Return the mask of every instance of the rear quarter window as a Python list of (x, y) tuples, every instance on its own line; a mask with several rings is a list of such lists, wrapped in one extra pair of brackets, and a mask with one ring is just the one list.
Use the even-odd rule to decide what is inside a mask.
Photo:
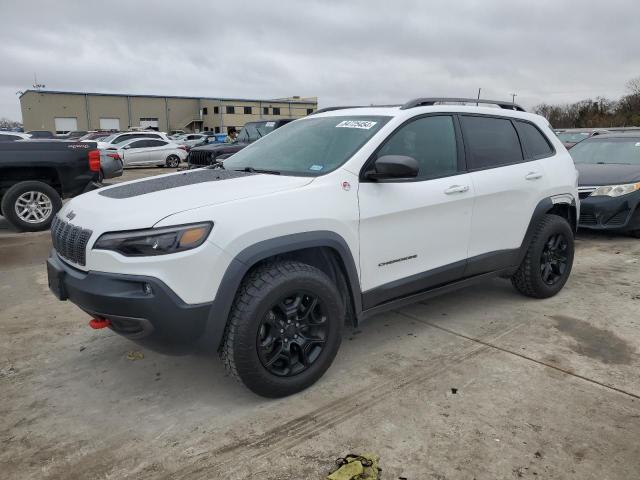
[(521, 121), (517, 121), (515, 122), (527, 159), (534, 159), (546, 157), (552, 155), (554, 151), (549, 142), (542, 132), (534, 125), (530, 123)]
[(498, 167), (523, 161), (523, 156), (520, 144), (515, 128), (509, 119), (481, 116), (461, 115), (460, 119), (462, 126), (465, 143), (468, 151), (468, 168), (473, 170)]

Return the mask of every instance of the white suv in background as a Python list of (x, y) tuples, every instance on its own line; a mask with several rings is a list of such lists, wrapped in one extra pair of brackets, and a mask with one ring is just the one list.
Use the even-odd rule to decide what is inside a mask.
[(319, 379), (336, 356), (345, 320), (357, 325), (374, 314), (496, 276), (510, 278), (518, 292), (541, 299), (556, 294), (566, 282), (573, 263), (573, 236), (578, 215), (577, 173), (570, 156), (544, 119), (510, 103), (479, 101), (483, 106), (462, 105), (477, 100), (421, 98), (396, 107), (331, 108), (294, 121), (214, 166), (116, 185), (82, 195), (65, 204), (51, 227), (54, 249), (48, 261), (49, 285), (59, 299), (69, 299), (93, 317), (92, 326), (108, 328), (151, 347), (183, 350), (196, 343), (219, 350), (228, 370), (259, 395), (278, 397), (300, 391)]
[(98, 149), (105, 149), (119, 146), (125, 142), (136, 138), (157, 139), (169, 142), (171, 141), (165, 133), (153, 131), (132, 131), (128, 132), (120, 132), (114, 133), (102, 139), (97, 144)]

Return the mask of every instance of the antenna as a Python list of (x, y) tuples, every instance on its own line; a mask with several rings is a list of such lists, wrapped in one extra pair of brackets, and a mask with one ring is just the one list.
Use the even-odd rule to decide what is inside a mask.
[(40, 90), (46, 88), (46, 85), (42, 84), (39, 84), (37, 81), (37, 77), (35, 71), (34, 73), (34, 83), (32, 87), (37, 90)]

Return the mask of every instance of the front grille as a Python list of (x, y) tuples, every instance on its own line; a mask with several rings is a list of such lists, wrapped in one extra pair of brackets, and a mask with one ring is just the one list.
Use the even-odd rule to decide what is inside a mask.
[(189, 153), (187, 161), (189, 165), (207, 166), (211, 164), (211, 160), (212, 152), (204, 150), (205, 151), (191, 150)]
[(582, 225), (595, 225), (597, 222), (595, 215), (591, 213), (581, 213), (580, 215), (579, 224)]
[(76, 264), (84, 266), (86, 262), (86, 246), (93, 232), (63, 221), (56, 216), (53, 221), (51, 227), (51, 232), (53, 247), (60, 256)]
[(606, 223), (608, 225), (613, 226), (622, 225), (626, 222), (628, 215), (629, 211), (628, 210), (624, 210), (620, 212), (619, 212), (610, 218)]

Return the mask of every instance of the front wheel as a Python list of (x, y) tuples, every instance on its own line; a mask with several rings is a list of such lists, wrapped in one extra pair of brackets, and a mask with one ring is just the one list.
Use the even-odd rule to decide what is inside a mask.
[(258, 395), (274, 398), (287, 396), (300, 391), (315, 383), (330, 366), (339, 348), (345, 315), (345, 308), (341, 297), (333, 282), (321, 271), (309, 265), (294, 261), (281, 260), (263, 264), (250, 273), (241, 286), (233, 305), (221, 353), (222, 358), (228, 371)]
[(513, 286), (522, 294), (535, 298), (548, 298), (558, 293), (567, 281), (571, 271), (574, 257), (574, 237), (572, 229), (566, 219), (557, 215), (547, 214), (539, 221), (525, 256), (518, 270), (511, 278)]
[(166, 162), (166, 166), (172, 168), (176, 168), (179, 166), (180, 162), (180, 158), (176, 155), (172, 154), (167, 157)]

